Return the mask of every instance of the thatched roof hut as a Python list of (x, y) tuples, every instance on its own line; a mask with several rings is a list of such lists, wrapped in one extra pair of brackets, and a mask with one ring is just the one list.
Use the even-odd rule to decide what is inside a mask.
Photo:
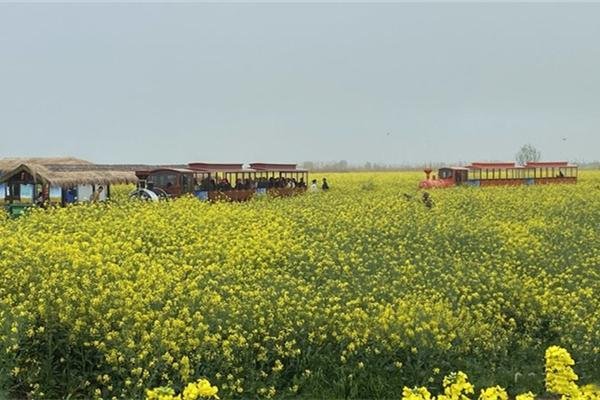
[(35, 164), (44, 166), (49, 165), (94, 165), (91, 162), (73, 157), (11, 157), (9, 158), (0, 158), (0, 172), (11, 170), (22, 164)]
[(67, 187), (86, 184), (104, 185), (133, 183), (137, 182), (137, 178), (133, 170), (120, 167), (113, 168), (109, 165), (97, 165), (84, 160), (68, 157), (63, 158), (10, 158), (0, 159), (0, 182), (6, 181), (17, 174), (23, 172), (27, 172), (37, 182), (54, 186)]

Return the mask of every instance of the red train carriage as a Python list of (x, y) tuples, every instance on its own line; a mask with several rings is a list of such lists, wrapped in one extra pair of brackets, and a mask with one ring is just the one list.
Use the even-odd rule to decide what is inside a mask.
[(241, 164), (223, 163), (206, 163), (196, 162), (188, 164), (187, 168), (163, 168), (135, 171), (138, 178), (138, 187), (130, 196), (144, 199), (155, 200), (168, 197), (176, 197), (186, 194), (192, 194), (203, 200), (245, 201), (257, 195), (289, 196), (305, 192), (309, 171), (297, 168), (295, 164), (284, 164), (252, 163), (248, 169)]
[(577, 183), (578, 166), (564, 161), (557, 162), (529, 162), (524, 165), (518, 165), (514, 163), (503, 163), (475, 162), (465, 167), (446, 167), (438, 169), (438, 176), (431, 175), (432, 169), (425, 169), (426, 179), (419, 183), (419, 188), (441, 188), (461, 185), (478, 186), (508, 186), (542, 184)]

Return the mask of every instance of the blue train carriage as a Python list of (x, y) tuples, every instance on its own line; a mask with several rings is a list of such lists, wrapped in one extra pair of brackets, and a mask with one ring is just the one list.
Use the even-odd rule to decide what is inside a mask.
[(133, 173), (125, 171), (113, 171), (97, 168), (92, 164), (73, 165), (51, 164), (38, 164), (28, 163), (19, 165), (11, 169), (3, 170), (0, 179), (0, 196), (3, 207), (13, 216), (21, 215), (27, 208), (35, 206), (68, 205), (66, 204), (104, 201), (110, 198), (110, 189), (112, 184), (123, 183), (132, 183), (137, 180)]

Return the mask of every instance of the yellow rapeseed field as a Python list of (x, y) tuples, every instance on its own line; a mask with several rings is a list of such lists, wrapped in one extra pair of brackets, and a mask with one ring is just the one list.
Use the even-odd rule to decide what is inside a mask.
[[(186, 398), (215, 397), (222, 398), (426, 398), (426, 392), (444, 399), (463, 391), (473, 398), (528, 398), (553, 392), (578, 399), (576, 387), (600, 382), (600, 172), (583, 172), (579, 184), (506, 188), (460, 188), (431, 191), (433, 208), (424, 207), (416, 188), (421, 173), (373, 173), (327, 174), (332, 190), (288, 199), (261, 199), (241, 204), (207, 204), (190, 197), (162, 203), (127, 202), (124, 187), (112, 203), (34, 211), (16, 220), (0, 214), (0, 396), (19, 398), (165, 398), (180, 393)], [(569, 367), (579, 380), (547, 377), (548, 367), (572, 378)]]

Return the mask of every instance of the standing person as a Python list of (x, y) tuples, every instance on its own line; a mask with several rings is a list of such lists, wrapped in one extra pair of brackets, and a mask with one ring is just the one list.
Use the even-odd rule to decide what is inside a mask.
[(103, 186), (99, 186), (98, 188), (93, 194), (90, 200), (91, 200), (92, 203), (98, 202), (100, 198), (100, 196), (103, 190)]
[(326, 178), (323, 178), (322, 183), (322, 187), (321, 187), (323, 191), (327, 191), (329, 188), (329, 186), (327, 182)]
[(315, 179), (313, 179), (311, 183), (310, 190), (312, 192), (316, 192), (318, 189), (317, 180)]
[(41, 190), (35, 200), (35, 204), (39, 207), (43, 207), (45, 202), (45, 199), (44, 194)]
[(424, 192), (422, 196), (422, 201), (426, 208), (431, 209), (433, 205), (433, 202), (428, 192)]

